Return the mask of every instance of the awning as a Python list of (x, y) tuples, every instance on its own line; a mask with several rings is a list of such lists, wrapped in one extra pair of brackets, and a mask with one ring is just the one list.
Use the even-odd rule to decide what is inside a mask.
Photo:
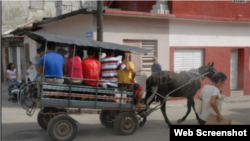
[(90, 39), (82, 38), (67, 36), (58, 35), (54, 34), (42, 33), (36, 32), (32, 32), (26, 31), (25, 34), (26, 35), (37, 42), (41, 44), (45, 44), (46, 41), (50, 42), (54, 42), (56, 45), (57, 46), (69, 46), (76, 45), (77, 48), (81, 47), (88, 48), (100, 48), (103, 50), (110, 50), (108, 49), (119, 51), (127, 51), (133, 53), (148, 53), (152, 51), (152, 50), (145, 49), (131, 46), (123, 45), (112, 43), (97, 41)]

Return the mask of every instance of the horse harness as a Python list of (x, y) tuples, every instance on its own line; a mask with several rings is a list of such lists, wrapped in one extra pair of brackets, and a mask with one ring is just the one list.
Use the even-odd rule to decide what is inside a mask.
[(182, 74), (184, 78), (185, 79), (190, 82), (190, 84), (194, 87), (188, 87), (188, 89), (185, 95), (183, 96), (186, 97), (192, 93), (200, 89), (201, 87), (202, 82), (202, 78), (198, 79), (197, 79), (200, 75), (196, 69), (194, 73), (194, 70), (190, 70), (190, 72), (183, 72), (179, 73)]

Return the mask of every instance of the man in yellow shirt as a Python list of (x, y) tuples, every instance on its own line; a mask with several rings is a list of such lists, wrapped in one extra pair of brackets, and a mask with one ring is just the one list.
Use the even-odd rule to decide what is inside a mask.
[[(140, 103), (142, 102), (140, 102), (143, 95), (143, 87), (141, 85), (134, 82), (134, 79), (136, 75), (134, 64), (131, 61), (131, 59), (129, 59), (128, 68), (128, 70), (119, 70), (118, 73), (118, 82), (121, 83), (128, 83), (128, 85), (125, 85), (125, 89), (126, 87), (129, 88), (134, 88), (135, 93), (137, 101), (136, 106), (138, 108), (145, 108), (146, 106), (142, 104)], [(127, 52), (122, 55), (122, 59), (123, 63), (124, 63), (128, 64), (125, 61), (125, 56), (131, 58), (131, 57), (130, 53)]]

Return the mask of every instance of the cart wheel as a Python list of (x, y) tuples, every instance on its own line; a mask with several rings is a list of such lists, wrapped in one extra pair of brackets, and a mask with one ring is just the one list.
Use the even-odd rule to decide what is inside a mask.
[(77, 123), (74, 119), (67, 115), (59, 115), (57, 116), (56, 116), (50, 121), (48, 125), (48, 129), (47, 131), (49, 136), (52, 141), (72, 141), (75, 137), (77, 133), (78, 127)]
[(59, 111), (55, 108), (44, 108), (43, 112), (42, 110), (38, 113), (37, 117), (37, 121), (41, 128), (44, 128), (42, 129), (47, 130), (48, 124), (51, 119), (55, 116), (55, 114), (51, 114), (47, 115), (41, 113), (44, 112), (44, 113), (49, 112), (55, 112)]
[(134, 113), (130, 113), (126, 112), (127, 113), (123, 113), (117, 114), (119, 115), (115, 118), (114, 125), (115, 129), (119, 134), (124, 135), (130, 135), (134, 133), (137, 129), (138, 125), (138, 120), (135, 114)]
[(102, 110), (100, 114), (100, 120), (103, 125), (108, 128), (113, 128), (114, 126), (115, 117), (113, 116), (111, 116), (111, 111)]

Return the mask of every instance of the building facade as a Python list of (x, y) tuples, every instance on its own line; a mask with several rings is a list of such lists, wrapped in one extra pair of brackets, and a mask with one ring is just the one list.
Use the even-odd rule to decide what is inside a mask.
[[(150, 74), (150, 68), (152, 64), (152, 57), (157, 56), (163, 70), (179, 71), (184, 70), (188, 70), (192, 68), (197, 68), (210, 62), (214, 62), (217, 71), (222, 71), (227, 75), (228, 79), (225, 86), (222, 90), (225, 95), (229, 96), (235, 91), (240, 91), (244, 95), (250, 95), (249, 79), (250, 75), (250, 12), (250, 2), (242, 3), (238, 3), (234, 1), (170, 1), (166, 2), (158, 1), (146, 1), (142, 3), (141, 1), (104, 1), (104, 6), (106, 6), (103, 17), (103, 41), (130, 45), (155, 50), (147, 56), (132, 55), (132, 60), (136, 65), (137, 77), (137, 81), (145, 86), (145, 80)], [(73, 12), (33, 24), (33, 26), (43, 28), (37, 32), (50, 33), (84, 38), (88, 38), (96, 40), (97, 21), (95, 12), (87, 12), (83, 10), (78, 13)], [(36, 46), (35, 42), (24, 36), (24, 43)], [(36, 54), (30, 52), (30, 58)], [(202, 84), (210, 83), (206, 81)]]

